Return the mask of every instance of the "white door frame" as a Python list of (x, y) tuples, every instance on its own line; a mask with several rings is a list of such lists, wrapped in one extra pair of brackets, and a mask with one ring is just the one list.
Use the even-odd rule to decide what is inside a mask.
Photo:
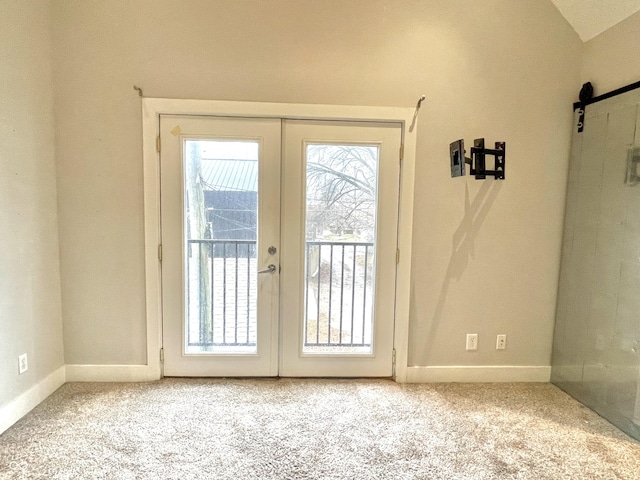
[(161, 238), (160, 207), (160, 191), (159, 134), (160, 114), (221, 116), (228, 117), (267, 117), (304, 120), (316, 120), (392, 122), (400, 123), (402, 130), (403, 157), (400, 174), (400, 194), (398, 223), (398, 248), (400, 252), (396, 275), (394, 342), (396, 362), (394, 379), (402, 384), (407, 380), (408, 340), (414, 187), (416, 136), (414, 108), (298, 104), (143, 98), (142, 102), (145, 249), (147, 348), (147, 366), (159, 379), (162, 374), (160, 351), (162, 343), (162, 301), (159, 247)]

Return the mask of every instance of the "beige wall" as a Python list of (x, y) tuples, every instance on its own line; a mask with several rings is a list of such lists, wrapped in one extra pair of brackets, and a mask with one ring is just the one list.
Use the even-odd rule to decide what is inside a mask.
[(67, 364), (146, 364), (143, 244), (142, 137), (140, 100), (133, 88), (134, 83), (145, 85), (138, 73), (142, 66), (140, 37), (143, 33), (135, 21), (142, 16), (142, 2), (113, 0), (94, 2), (79, 1), (54, 1), (53, 17), (54, 51), (53, 57), (56, 124), (56, 158), (59, 205), (61, 274), (62, 278), (65, 358)]
[[(230, 100), (396, 106), (413, 106), (421, 93), (428, 96), (420, 113), (416, 181), (410, 360), (412, 365), (549, 365), (550, 359), (573, 100), (579, 87), (581, 42), (550, 1), (494, 0), (489, 2), (436, 0), (271, 0), (107, 1), (61, 0), (54, 3), (54, 75), (65, 352), (67, 363), (102, 364), (132, 364), (145, 362), (142, 171), (140, 100), (131, 85), (141, 85), (146, 96)], [(501, 182), (449, 178), (448, 143), (461, 137), (468, 142), (482, 135), (488, 142), (507, 141), (507, 181)], [(463, 349), (467, 331), (480, 334), (479, 350), (471, 354)], [(508, 333), (508, 350), (496, 353), (494, 346), (496, 333)]]
[(640, 42), (640, 11), (584, 44), (583, 52), (582, 83), (589, 81), (594, 85), (595, 95), (599, 95), (626, 85), (640, 81), (640, 57), (638, 53), (638, 46)]
[[(53, 105), (51, 62), (50, 15), (48, 1), (23, 2), (16, 0), (1, 0), (0, 5), (2, 24), (0, 31), (0, 321), (0, 407), (26, 391), (63, 365), (62, 326), (60, 303), (60, 284), (54, 155)], [(28, 353), (29, 369), (24, 375), (18, 375), (18, 355)]]

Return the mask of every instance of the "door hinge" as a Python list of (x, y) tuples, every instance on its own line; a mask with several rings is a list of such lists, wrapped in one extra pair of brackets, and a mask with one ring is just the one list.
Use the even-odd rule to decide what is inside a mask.
[(398, 248), (396, 251), (396, 264), (399, 264), (400, 258), (400, 251)]
[(164, 350), (162, 347), (160, 350), (160, 363), (163, 364), (164, 364)]
[(161, 151), (161, 139), (159, 135), (156, 138), (156, 149), (159, 154)]
[(396, 350), (395, 347), (392, 351), (392, 363), (395, 368), (396, 362)]
[(400, 162), (402, 162), (404, 155), (404, 144), (402, 144), (400, 145), (399, 154), (399, 158)]
[(162, 245), (160, 245), (162, 244), (158, 245), (158, 260), (161, 261), (162, 261)]

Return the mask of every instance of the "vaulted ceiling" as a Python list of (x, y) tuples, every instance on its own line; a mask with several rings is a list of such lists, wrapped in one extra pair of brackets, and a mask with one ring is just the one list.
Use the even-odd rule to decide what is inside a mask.
[(589, 40), (640, 10), (640, 0), (551, 0), (578, 34), (584, 43)]

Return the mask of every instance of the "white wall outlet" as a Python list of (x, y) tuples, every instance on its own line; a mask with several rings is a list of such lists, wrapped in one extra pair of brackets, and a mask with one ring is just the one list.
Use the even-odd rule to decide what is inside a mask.
[(505, 334), (501, 334), (497, 335), (496, 345), (496, 349), (500, 350), (502, 349), (506, 349), (506, 339), (507, 335)]
[(18, 359), (19, 361), (19, 374), (21, 374), (25, 373), (28, 369), (28, 361), (27, 354), (25, 353), (21, 355), (20, 354)]
[(466, 339), (466, 350), (477, 350), (478, 346), (478, 334), (467, 334)]

